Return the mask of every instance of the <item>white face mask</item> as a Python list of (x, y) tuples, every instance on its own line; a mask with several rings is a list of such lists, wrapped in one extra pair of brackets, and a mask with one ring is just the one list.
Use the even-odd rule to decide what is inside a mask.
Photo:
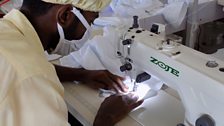
[(83, 36), (80, 40), (69, 40), (65, 39), (64, 31), (60, 24), (58, 22), (57, 25), (58, 30), (60, 37), (60, 39), (58, 44), (54, 51), (51, 53), (56, 53), (62, 55), (68, 55), (70, 52), (79, 50), (85, 43), (90, 37), (91, 35), (91, 28), (87, 21), (86, 20), (80, 12), (80, 11), (75, 8), (73, 8), (72, 12), (75, 14), (86, 28), (86, 31)]

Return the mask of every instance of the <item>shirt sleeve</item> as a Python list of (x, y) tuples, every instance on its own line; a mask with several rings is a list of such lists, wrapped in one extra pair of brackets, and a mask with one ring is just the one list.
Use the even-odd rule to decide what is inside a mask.
[[(67, 121), (67, 108), (65, 102), (61, 93), (60, 94), (60, 89), (59, 84), (49, 80), (45, 76), (41, 75), (34, 75), (19, 82), (15, 81), (16, 79), (16, 75), (10, 66), (6, 67), (5, 65), (4, 70), (8, 69), (7, 77), (3, 72), (3, 68), (0, 66), (0, 73), (2, 76), (0, 82), (0, 126), (69, 126), (69, 123)], [(14, 75), (10, 76), (9, 74)]]

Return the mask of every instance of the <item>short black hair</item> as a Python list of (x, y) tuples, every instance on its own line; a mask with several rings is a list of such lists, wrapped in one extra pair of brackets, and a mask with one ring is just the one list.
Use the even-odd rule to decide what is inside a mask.
[(39, 16), (44, 14), (48, 12), (55, 4), (45, 2), (41, 0), (23, 0), (22, 8), (24, 7), (28, 9), (30, 10), (28, 11), (31, 11), (33, 15)]

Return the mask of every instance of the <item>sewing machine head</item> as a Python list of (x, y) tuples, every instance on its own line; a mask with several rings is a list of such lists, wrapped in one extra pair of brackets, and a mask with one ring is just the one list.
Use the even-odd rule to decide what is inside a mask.
[[(204, 54), (171, 40), (167, 40), (166, 38), (159, 35), (143, 29), (136, 27), (132, 27), (124, 34), (123, 39), (119, 45), (117, 53), (119, 57), (121, 57), (123, 64), (120, 70), (125, 72), (134, 80), (141, 75), (143, 79), (136, 79), (141, 81), (150, 78), (149, 74), (150, 75), (158, 77), (161, 81), (178, 92), (185, 109), (185, 122), (181, 122), (186, 126), (224, 126), (223, 116), (224, 118), (224, 100), (222, 100), (224, 95), (224, 78), (223, 80), (224, 72), (224, 63), (220, 60)], [(139, 74), (139, 70), (148, 74), (143, 75)]]

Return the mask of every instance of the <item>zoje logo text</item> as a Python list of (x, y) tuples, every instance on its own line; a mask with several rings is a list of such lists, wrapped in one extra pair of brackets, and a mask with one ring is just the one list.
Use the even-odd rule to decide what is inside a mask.
[(153, 57), (152, 56), (150, 61), (161, 68), (168, 72), (169, 72), (174, 75), (178, 77), (179, 77), (179, 73), (181, 73), (179, 71), (173, 68), (168, 65), (167, 65), (161, 61), (160, 61)]

